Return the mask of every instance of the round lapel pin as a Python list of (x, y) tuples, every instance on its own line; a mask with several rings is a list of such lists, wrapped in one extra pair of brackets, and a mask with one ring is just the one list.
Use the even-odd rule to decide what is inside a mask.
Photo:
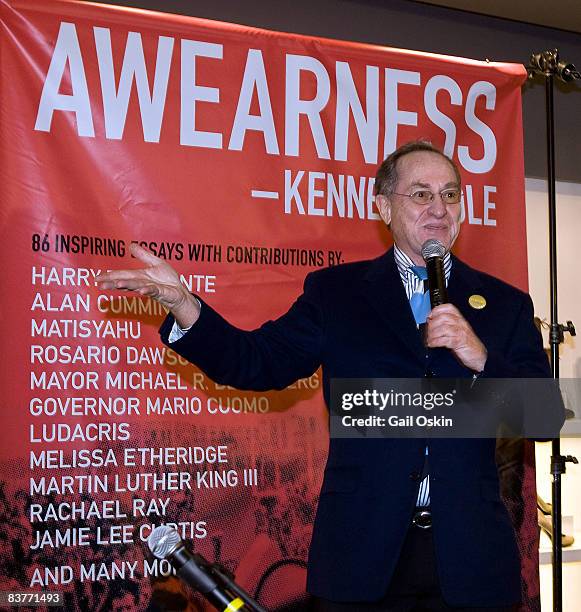
[(486, 300), (483, 296), (476, 294), (469, 296), (469, 305), (473, 308), (479, 310), (485, 308), (486, 304)]

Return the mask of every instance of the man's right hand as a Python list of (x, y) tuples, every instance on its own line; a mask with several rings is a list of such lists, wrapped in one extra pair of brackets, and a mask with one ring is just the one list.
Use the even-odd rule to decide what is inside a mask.
[(154, 255), (149, 251), (134, 243), (130, 247), (130, 251), (134, 256), (147, 265), (145, 268), (133, 270), (118, 270), (102, 273), (96, 278), (98, 286), (101, 290), (114, 289), (122, 289), (134, 291), (142, 295), (150, 297), (169, 309), (181, 329), (187, 329), (197, 321), (200, 311), (199, 303), (181, 282), (177, 273), (168, 263)]

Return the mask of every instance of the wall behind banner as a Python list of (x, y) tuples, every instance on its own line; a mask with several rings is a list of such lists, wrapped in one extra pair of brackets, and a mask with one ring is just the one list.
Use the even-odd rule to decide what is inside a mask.
[[(581, 233), (581, 184), (557, 182), (558, 221), (559, 318), (562, 322), (571, 319), (579, 326), (581, 319), (581, 289), (578, 282), (578, 246)], [(547, 264), (548, 243), (546, 182), (538, 179), (526, 179), (527, 216), (527, 237), (529, 257), (530, 292), (535, 304), (535, 312), (541, 318), (548, 319), (550, 311), (549, 292), (549, 272)], [(575, 538), (574, 545), (564, 548), (563, 585), (563, 610), (576, 611), (581, 600), (581, 499), (581, 465), (570, 465), (563, 479), (563, 519), (564, 531)], [(581, 398), (566, 397), (567, 407), (575, 413), (575, 418), (568, 420), (563, 431), (562, 454), (581, 457)], [(581, 344), (576, 337), (567, 336), (560, 352), (560, 374), (563, 379), (581, 379)], [(541, 588), (542, 610), (552, 610), (552, 588), (551, 543), (544, 531), (541, 535)], [(550, 458), (551, 444), (537, 444), (537, 490), (544, 500), (551, 500)], [(548, 346), (548, 331), (544, 329), (545, 346)]]
[[(378, 44), (477, 59), (527, 63), (532, 52), (558, 48), (563, 59), (581, 67), (581, 35), (570, 32), (403, 0), (299, 0), (275, 3), (264, 0), (249, 0), (242, 3), (235, 0), (224, 0), (214, 3), (179, 0), (114, 0), (107, 3), (190, 15), (291, 32)], [(574, 84), (558, 84), (555, 94), (557, 179), (564, 181), (581, 182), (581, 123), (570, 119), (577, 116), (581, 98), (580, 85)], [(544, 90), (543, 84), (536, 81), (523, 88), (523, 120), (525, 140), (525, 174), (532, 177), (546, 177), (546, 160)]]

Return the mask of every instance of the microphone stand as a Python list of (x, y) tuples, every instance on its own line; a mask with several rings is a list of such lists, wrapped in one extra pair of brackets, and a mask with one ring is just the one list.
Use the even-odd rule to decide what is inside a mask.
[[(572, 321), (567, 321), (565, 325), (558, 323), (557, 270), (556, 189), (554, 138), (554, 114), (553, 95), (555, 78), (565, 82), (581, 79), (581, 75), (572, 64), (568, 64), (560, 60), (557, 49), (532, 54), (527, 68), (530, 78), (537, 74), (545, 77), (548, 181), (550, 284), (550, 341), (552, 375), (555, 380), (559, 380), (559, 345), (564, 342), (564, 334), (577, 335)], [(550, 472), (552, 476), (552, 546), (553, 612), (562, 612), (562, 517), (561, 494), (561, 475), (566, 473), (566, 462), (579, 463), (572, 455), (562, 456), (560, 446), (560, 437), (552, 439), (552, 451)]]

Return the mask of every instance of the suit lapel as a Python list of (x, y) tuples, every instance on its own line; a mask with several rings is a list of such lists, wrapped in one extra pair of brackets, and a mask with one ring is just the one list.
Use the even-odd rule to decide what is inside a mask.
[(373, 261), (364, 277), (362, 285), (362, 295), (376, 311), (381, 325), (387, 327), (416, 358), (423, 361), (425, 350), (419, 333), (396, 265), (392, 248), (382, 256)]
[[(468, 322), (477, 334), (480, 338), (482, 323), (482, 313), (472, 308), (469, 304), (468, 300), (470, 296), (481, 291), (479, 276), (470, 268), (452, 255), (452, 266), (448, 286), (448, 301), (456, 306), (462, 315)], [(433, 372), (436, 376), (445, 378), (464, 377), (471, 375), (470, 371), (463, 367), (448, 348), (435, 348), (428, 351), (428, 357), (427, 368)]]
[(477, 333), (482, 324), (482, 313), (470, 306), (469, 301), (470, 296), (481, 293), (482, 287), (479, 276), (475, 271), (459, 260), (455, 256), (451, 256), (453, 261), (448, 288), (448, 293), (449, 301), (454, 304)]

